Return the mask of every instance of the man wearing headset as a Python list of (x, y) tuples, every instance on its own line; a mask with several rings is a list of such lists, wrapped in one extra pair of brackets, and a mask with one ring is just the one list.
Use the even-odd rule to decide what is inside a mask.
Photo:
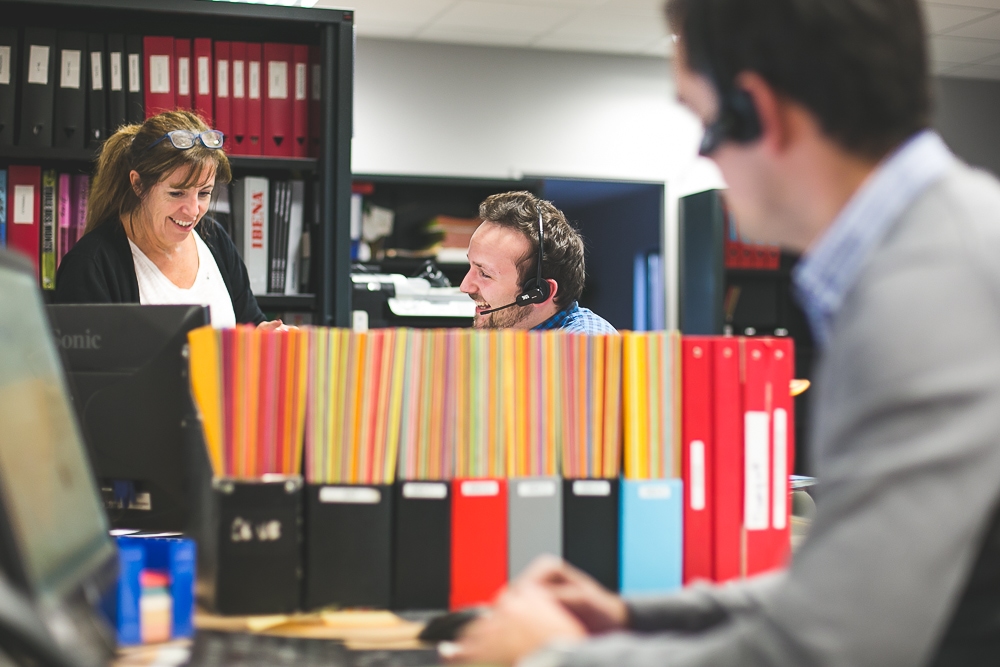
[(467, 628), (456, 650), (460, 662), (577, 667), (871, 667), (1000, 665), (1000, 261), (1000, 183), (958, 161), (928, 126), (930, 101), (925, 37), (918, 0), (668, 0), (667, 15), (677, 37), (674, 67), (678, 95), (706, 126), (701, 152), (716, 161), (728, 184), (727, 200), (745, 234), (804, 253), (793, 280), (822, 353), (813, 393), (812, 457), (819, 480), (816, 515), (809, 536), (785, 571), (722, 586), (702, 584), (663, 599), (624, 602), (579, 572), (555, 560), (540, 562), (499, 597), (492, 612)]
[(617, 333), (612, 325), (588, 309), (577, 305), (585, 281), (584, 246), (582, 239), (558, 208), (526, 191), (490, 195), (480, 206), (479, 215), (483, 222), (473, 235), (469, 247), (470, 269), (460, 288), (476, 302), (475, 328), (505, 328), (545, 330), (558, 329), (575, 333), (600, 334)]

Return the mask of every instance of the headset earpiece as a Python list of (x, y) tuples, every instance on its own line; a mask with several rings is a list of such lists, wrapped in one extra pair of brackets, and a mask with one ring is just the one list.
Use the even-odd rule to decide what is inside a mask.
[(551, 286), (548, 282), (544, 280), (539, 283), (533, 278), (526, 283), (521, 294), (517, 298), (517, 303), (520, 305), (541, 304), (548, 300), (551, 293)]
[(727, 94), (727, 106), (732, 118), (732, 123), (729, 138), (739, 143), (748, 143), (760, 138), (762, 130), (758, 113), (753, 98), (748, 91), (738, 88)]

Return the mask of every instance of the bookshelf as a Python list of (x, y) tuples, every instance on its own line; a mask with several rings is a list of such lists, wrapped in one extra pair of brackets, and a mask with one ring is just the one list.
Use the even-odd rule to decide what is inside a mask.
[[(515, 190), (525, 190), (541, 196), (543, 183), (540, 179), (524, 179), (518, 180), (359, 174), (354, 174), (354, 183), (357, 188), (371, 193), (363, 194), (364, 202), (393, 210), (395, 214), (394, 229), (385, 242), (387, 248), (413, 249), (415, 243), (414, 234), (422, 224), (439, 215), (467, 218), (477, 217), (480, 203), (490, 195)], [(372, 262), (387, 270), (407, 274), (419, 271), (426, 258), (388, 258), (381, 262)], [(459, 285), (470, 267), (468, 262), (446, 262), (438, 261), (438, 265), (455, 287)]]
[[(795, 341), (795, 378), (812, 379), (817, 352), (805, 315), (795, 300), (792, 281), (792, 271), (799, 257), (782, 252), (778, 269), (726, 268), (724, 258), (725, 234), (725, 212), (719, 191), (711, 190), (681, 198), (679, 206), (680, 253), (679, 318), (682, 333), (698, 335), (787, 336)], [(811, 474), (806, 438), (808, 433), (810, 391), (795, 398), (796, 422), (796, 474)], [(732, 304), (734, 289), (738, 290), (738, 296)]]
[[(290, 158), (231, 156), (234, 177), (257, 175), (314, 179), (319, 215), (310, 228), (311, 283), (316, 294), (287, 296), (271, 295), (258, 297), (262, 309), (311, 311), (315, 324), (343, 326), (350, 325), (350, 238), (351, 150), (354, 56), (353, 11), (188, 0), (159, 0), (155, 3), (130, 0), (0, 0), (0, 13), (6, 26), (18, 28), (33, 27), (91, 32), (171, 36), (181, 38), (207, 37), (215, 40), (298, 43), (319, 47), (322, 75), (319, 121), (319, 158)], [(0, 146), (0, 168), (13, 164), (30, 164), (82, 173), (91, 171), (96, 149), (31, 148), (20, 146)]]

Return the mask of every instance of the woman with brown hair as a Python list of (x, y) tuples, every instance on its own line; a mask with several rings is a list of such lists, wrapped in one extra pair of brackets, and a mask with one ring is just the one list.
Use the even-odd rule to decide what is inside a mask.
[(248, 322), (268, 328), (282, 327), (280, 320), (267, 322), (251, 291), (247, 271), (231, 239), (216, 221), (206, 217), (215, 182), (229, 183), (231, 176), (229, 162), (222, 149), (223, 133), (208, 128), (198, 115), (185, 111), (169, 111), (147, 119), (143, 124), (123, 126), (105, 142), (100, 154), (90, 194), (85, 234), (63, 259), (57, 275), (55, 303), (80, 303), (203, 304), (210, 306), (212, 325), (220, 328)]

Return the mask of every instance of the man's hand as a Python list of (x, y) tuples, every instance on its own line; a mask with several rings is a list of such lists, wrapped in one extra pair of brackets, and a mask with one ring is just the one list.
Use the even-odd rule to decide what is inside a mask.
[(588, 575), (553, 556), (541, 556), (534, 561), (520, 577), (511, 585), (512, 590), (525, 586), (534, 586), (543, 588), (583, 625), (589, 634), (600, 634), (622, 629), (626, 626), (628, 618), (627, 607), (621, 598), (609, 592)]
[(538, 586), (524, 583), (501, 593), (491, 611), (466, 627), (459, 640), (457, 651), (448, 658), (451, 662), (459, 664), (495, 665), (512, 665), (555, 640), (570, 641), (586, 638), (587, 633), (582, 624), (545, 590)]
[(297, 329), (297, 327), (290, 325), (286, 325), (279, 319), (277, 320), (261, 322), (256, 328), (263, 331), (288, 331), (293, 329)]

